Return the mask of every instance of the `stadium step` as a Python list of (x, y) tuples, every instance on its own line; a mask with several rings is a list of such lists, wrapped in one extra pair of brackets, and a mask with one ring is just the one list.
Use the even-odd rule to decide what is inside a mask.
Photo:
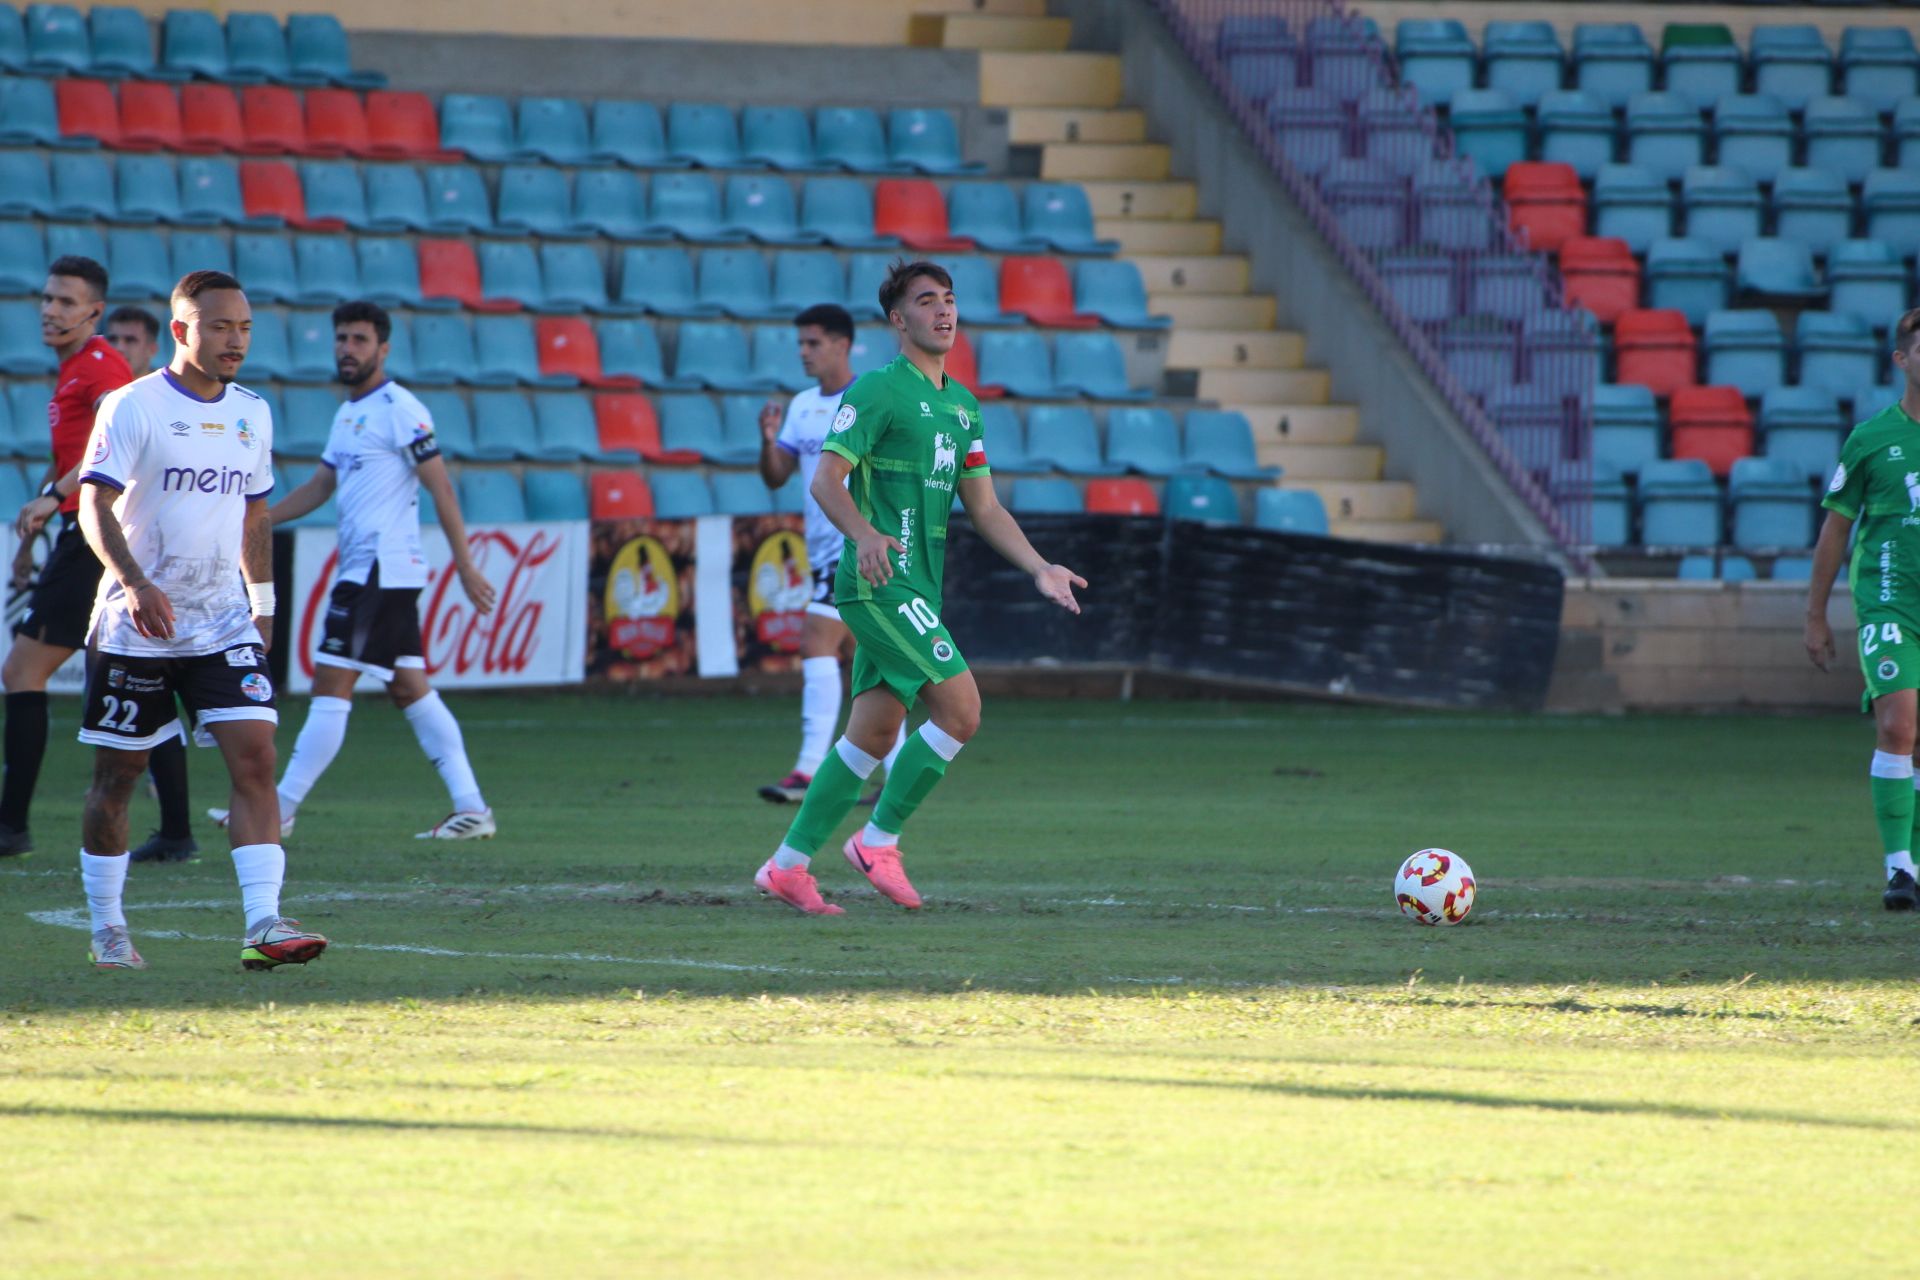
[(1298, 332), (1275, 330), (1189, 330), (1174, 330), (1168, 342), (1166, 367), (1180, 369), (1298, 369), (1305, 363), (1305, 337)]
[(1046, 144), (1042, 150), (1040, 178), (1047, 181), (1075, 182), (1087, 179), (1134, 179), (1159, 182), (1170, 174), (1170, 148), (1158, 143), (1059, 142)]
[(980, 102), (984, 107), (1118, 107), (1122, 90), (1121, 61), (1113, 54), (1064, 52), (990, 51), (980, 53)]
[(1146, 182), (1096, 181), (1081, 182), (1095, 218), (1190, 219), (1196, 217), (1198, 205), (1197, 190), (1193, 183), (1182, 181)]
[(1390, 521), (1370, 521), (1362, 520), (1346, 521), (1329, 519), (1329, 535), (1336, 538), (1390, 544), (1417, 545), (1437, 545), (1443, 541), (1443, 528), (1438, 522), (1425, 520)]
[(957, 49), (1055, 51), (1066, 50), (1071, 36), (1071, 21), (1063, 18), (980, 13), (976, 14), (919, 14), (911, 19), (909, 40), (914, 46)]
[(1212, 330), (1235, 330), (1273, 328), (1277, 312), (1275, 300), (1270, 296), (1238, 294), (1157, 294), (1149, 293), (1149, 309), (1153, 314), (1171, 317), (1176, 327)]
[(1210, 255), (1136, 255), (1131, 258), (1139, 270), (1148, 294), (1191, 293), (1241, 294), (1249, 290), (1250, 264), (1243, 255)]
[(1223, 408), (1242, 413), (1252, 426), (1256, 444), (1347, 445), (1357, 443), (1359, 436), (1358, 410), (1352, 405), (1307, 404), (1253, 405), (1228, 403)]
[(1137, 143), (1146, 141), (1146, 122), (1143, 112), (1133, 109), (1020, 108), (1009, 112), (1009, 142), (1015, 145), (1038, 145), (1050, 143)]
[(1200, 399), (1219, 402), (1284, 403), (1325, 403), (1330, 395), (1329, 374), (1322, 368), (1304, 368), (1277, 370), (1236, 368), (1232, 369), (1205, 369), (1200, 372), (1196, 394)]
[(1118, 241), (1122, 255), (1161, 254), (1211, 254), (1219, 251), (1222, 241), (1220, 223), (1211, 220), (1111, 218), (1095, 219), (1095, 233), (1099, 238)]
[(1310, 490), (1319, 496), (1326, 507), (1330, 519), (1337, 521), (1411, 521), (1417, 517), (1416, 489), (1412, 483), (1401, 481), (1354, 482), (1346, 481), (1316, 481), (1294, 482), (1283, 480), (1283, 487)]
[(1263, 443), (1258, 444), (1258, 456), (1262, 465), (1276, 465), (1281, 467), (1285, 476), (1297, 486), (1307, 481), (1374, 481), (1379, 479), (1384, 463), (1384, 451), (1375, 445), (1316, 445)]

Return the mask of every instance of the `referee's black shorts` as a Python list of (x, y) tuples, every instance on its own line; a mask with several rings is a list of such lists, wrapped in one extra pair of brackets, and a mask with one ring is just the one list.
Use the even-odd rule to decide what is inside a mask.
[(90, 619), (103, 567), (86, 542), (75, 518), (67, 517), (32, 588), (27, 611), (13, 627), (13, 633), (56, 647), (78, 650), (86, 647)]

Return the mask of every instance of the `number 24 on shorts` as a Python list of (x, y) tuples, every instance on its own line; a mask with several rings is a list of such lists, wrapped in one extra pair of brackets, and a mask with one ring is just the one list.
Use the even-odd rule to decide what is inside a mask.
[(1875, 624), (1869, 623), (1861, 628), (1860, 636), (1861, 652), (1863, 656), (1871, 655), (1878, 651), (1882, 644), (1897, 646), (1903, 642), (1903, 634), (1898, 623)]

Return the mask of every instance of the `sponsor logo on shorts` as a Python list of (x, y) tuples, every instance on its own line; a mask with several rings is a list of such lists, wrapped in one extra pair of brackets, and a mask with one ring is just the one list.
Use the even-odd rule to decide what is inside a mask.
[(106, 679), (107, 684), (110, 688), (119, 689), (124, 687), (126, 676), (125, 669), (115, 666), (109, 668)]
[(259, 665), (258, 651), (253, 646), (242, 646), (226, 651), (225, 657), (229, 666), (238, 668), (253, 667)]
[(832, 433), (842, 433), (852, 428), (857, 418), (857, 411), (852, 405), (843, 405), (834, 416), (831, 428)]
[(931, 650), (933, 657), (940, 662), (947, 662), (953, 659), (955, 652), (953, 646), (944, 639), (935, 640)]
[(267, 677), (256, 672), (243, 678), (240, 683), (241, 692), (248, 698), (256, 702), (267, 702), (272, 696), (272, 686)]
[(1891, 680), (1898, 676), (1899, 672), (1898, 664), (1892, 660), (1884, 660), (1878, 665), (1877, 672), (1879, 678), (1883, 681)]

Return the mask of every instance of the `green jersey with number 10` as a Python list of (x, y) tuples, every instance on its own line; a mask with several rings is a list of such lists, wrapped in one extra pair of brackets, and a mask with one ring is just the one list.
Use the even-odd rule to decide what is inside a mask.
[(861, 376), (846, 392), (823, 446), (853, 463), (847, 486), (857, 509), (877, 530), (896, 539), (903, 549), (893, 553), (893, 577), (877, 589), (859, 574), (854, 541), (846, 542), (834, 586), (837, 603), (925, 601), (937, 612), (941, 604), (947, 526), (959, 479), (990, 474), (983, 442), (980, 408), (975, 396), (950, 376), (938, 387), (903, 354), (884, 367)]
[(1895, 622), (1920, 630), (1920, 426), (1897, 402), (1854, 428), (1845, 442), (1823, 506), (1857, 522), (1849, 585), (1858, 619)]

